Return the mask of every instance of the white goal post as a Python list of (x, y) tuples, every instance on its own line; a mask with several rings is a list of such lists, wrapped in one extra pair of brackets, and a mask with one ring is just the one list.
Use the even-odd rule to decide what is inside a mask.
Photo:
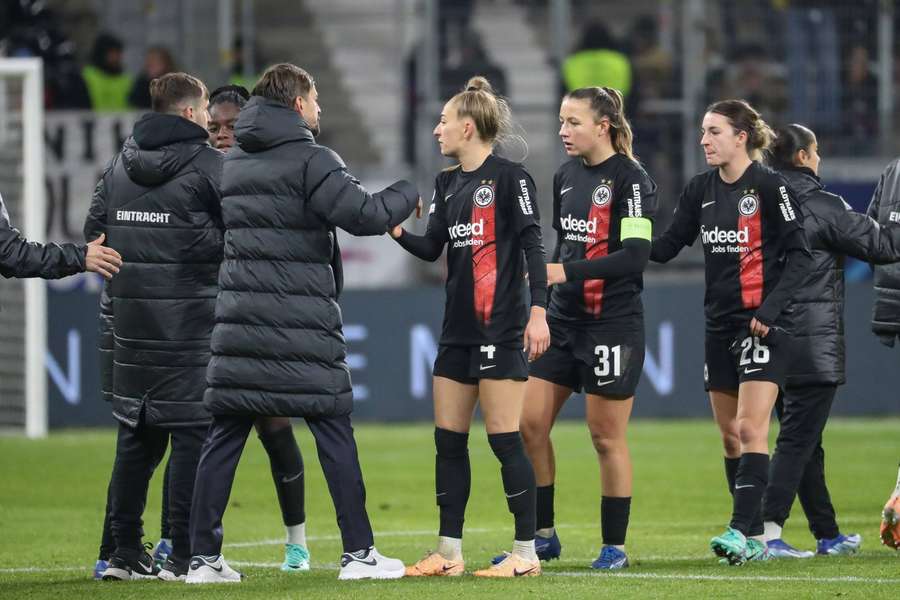
[[(26, 238), (33, 241), (44, 241), (44, 228), (46, 220), (43, 125), (44, 121), (43, 69), (41, 58), (0, 58), (0, 145), (9, 148), (11, 163), (6, 161), (0, 168), (9, 168), (8, 176), (18, 176), (22, 181), (13, 195), (0, 187), (0, 193), (8, 204), (18, 203), (18, 206), (8, 206), (13, 226), (21, 230)], [(23, 381), (14, 387), (9, 402), (23, 404), (24, 418), (18, 422), (6, 422), (3, 426), (15, 428), (23, 426), (26, 435), (31, 438), (46, 437), (48, 427), (47, 402), (47, 377), (45, 363), (47, 336), (46, 282), (38, 277), (24, 280), (8, 280), (0, 282), (2, 286), (22, 285), (24, 320), (20, 350), (25, 367), (19, 367)], [(3, 337), (9, 336), (11, 332), (2, 332)], [(0, 386), (1, 393), (5, 393), (6, 387)], [(4, 306), (0, 306), (0, 312), (8, 309)], [(19, 223), (13, 215), (18, 215)]]

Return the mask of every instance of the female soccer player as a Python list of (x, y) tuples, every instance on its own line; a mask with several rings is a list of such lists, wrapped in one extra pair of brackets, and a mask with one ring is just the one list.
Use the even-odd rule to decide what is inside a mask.
[[(509, 509), (515, 519), (514, 551), (497, 564), (475, 572), (475, 576), (494, 577), (537, 576), (542, 570), (534, 548), (535, 518), (535, 478), (518, 430), (529, 361), (545, 352), (551, 339), (546, 320), (546, 272), (534, 183), (522, 166), (494, 155), (494, 144), (509, 131), (510, 115), (506, 101), (496, 96), (485, 78), (475, 77), (445, 105), (434, 132), (443, 155), (456, 159), (459, 164), (438, 174), (426, 234), (420, 237), (396, 227), (390, 234), (407, 250), (423, 260), (435, 261), (447, 245), (448, 274), (443, 328), (433, 372), (436, 458), (436, 499), (441, 511), (438, 549), (407, 569), (407, 576), (452, 576), (464, 573), (462, 549), (463, 524), (471, 478), (467, 444), (474, 408), (480, 404), (491, 448), (501, 464), (501, 475)], [(526, 265), (531, 296), (530, 318), (526, 311), (523, 275)]]
[(601, 501), (602, 551), (591, 567), (599, 569), (619, 569), (629, 565), (624, 549), (632, 491), (632, 468), (625, 434), (644, 360), (644, 327), (641, 301), (642, 273), (650, 254), (652, 220), (656, 210), (656, 185), (633, 157), (631, 128), (624, 114), (622, 93), (612, 88), (590, 87), (573, 90), (564, 97), (560, 109), (560, 136), (569, 159), (554, 176), (553, 226), (558, 235), (552, 263), (548, 265), (548, 284), (553, 285), (548, 310), (551, 338), (550, 350), (531, 364), (522, 417), (522, 435), (535, 471), (537, 487), (537, 533), (535, 541), (538, 557), (547, 560), (559, 557), (561, 547), (553, 526), (555, 458), (549, 434), (559, 411), (573, 392), (586, 392), (586, 419), (601, 466), (603, 495)]
[(900, 260), (900, 225), (881, 227), (876, 221), (851, 209), (840, 196), (825, 192), (818, 176), (820, 159), (815, 133), (801, 125), (792, 124), (778, 130), (776, 139), (771, 149), (772, 165), (783, 175), (797, 195), (804, 214), (803, 223), (813, 260), (807, 276), (793, 299), (795, 336), (793, 360), (789, 368), (782, 401), (776, 406), (781, 426), (772, 460), (762, 513), (769, 552), (773, 557), (798, 558), (811, 557), (814, 553), (798, 550), (782, 540), (781, 532), (797, 493), (817, 542), (817, 552), (822, 555), (853, 554), (859, 547), (861, 540), (858, 534), (844, 535), (840, 533), (825, 479), (822, 436), (837, 389), (845, 380), (843, 325), (844, 299), (843, 263), (845, 254), (877, 265)]
[(752, 106), (738, 99), (712, 103), (703, 118), (701, 142), (710, 170), (694, 177), (683, 191), (670, 228), (659, 238), (652, 241), (651, 261), (668, 262), (700, 235), (704, 250), (706, 278), (705, 311), (706, 315), (705, 380), (716, 421), (723, 436), (727, 480), (733, 495), (732, 520), (726, 531), (710, 541), (711, 549), (732, 564), (768, 557), (765, 541), (748, 536), (763, 536), (760, 505), (769, 475), (768, 432), (770, 416), (791, 359), (789, 302), (802, 282), (809, 265), (810, 255), (794, 193), (782, 176), (758, 162), (774, 134)]

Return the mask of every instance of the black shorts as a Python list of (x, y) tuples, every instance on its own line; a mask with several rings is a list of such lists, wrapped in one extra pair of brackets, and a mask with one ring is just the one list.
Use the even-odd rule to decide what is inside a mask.
[(779, 335), (776, 343), (769, 343), (765, 339), (751, 335), (746, 328), (728, 333), (707, 333), (705, 337), (705, 352), (704, 381), (706, 390), (737, 390), (743, 381), (769, 381), (783, 388), (790, 356), (791, 338), (783, 333)]
[(465, 384), (475, 385), (482, 379), (489, 379), (526, 381), (528, 377), (528, 360), (520, 345), (493, 345), (461, 346), (440, 345), (433, 369), (433, 375), (447, 378)]
[(550, 321), (551, 345), (547, 352), (532, 363), (529, 372), (530, 376), (542, 379), (571, 389), (577, 392), (625, 400), (633, 396), (641, 376), (645, 354), (645, 342), (643, 324), (633, 329), (617, 331), (602, 327), (588, 328), (570, 325), (556, 321)]

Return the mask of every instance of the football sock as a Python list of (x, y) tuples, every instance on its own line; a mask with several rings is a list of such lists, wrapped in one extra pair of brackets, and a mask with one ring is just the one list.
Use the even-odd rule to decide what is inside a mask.
[(306, 523), (305, 513), (304, 466), (301, 453), (294, 436), (292, 427), (288, 426), (271, 432), (260, 433), (259, 438), (268, 454), (272, 476), (275, 486), (284, 524), (288, 527)]
[(439, 536), (437, 552), (444, 558), (448, 560), (458, 561), (462, 561), (462, 539), (443, 536)]
[(603, 545), (612, 545), (620, 548), (624, 547), (629, 520), (630, 513), (631, 497), (617, 497), (601, 496), (601, 529)]
[(547, 486), (542, 486), (536, 487), (536, 526), (539, 531), (548, 529), (550, 533), (546, 535), (539, 533), (543, 537), (550, 537), (553, 535), (554, 519), (554, 484)]
[(465, 510), (469, 498), (471, 483), (471, 474), (468, 450), (468, 433), (460, 433), (436, 427), (434, 434), (436, 450), (435, 475), (436, 491), (436, 499), (440, 514), (440, 523), (439, 536), (457, 539), (462, 539)]
[(305, 531), (305, 522), (298, 525), (286, 526), (287, 544), (294, 544), (302, 546), (306, 549), (307, 545)]
[(764, 524), (764, 534), (767, 541), (777, 539), (781, 539), (782, 533), (782, 527), (776, 523), (772, 521), (766, 521)]
[(755, 522), (760, 520), (761, 503), (768, 479), (769, 455), (762, 453), (746, 453), (742, 455), (735, 482), (732, 519), (730, 526), (747, 536), (754, 536), (762, 533), (762, 527), (758, 533), (751, 530)]
[[(737, 472), (742, 458), (733, 458), (725, 457), (724, 461), (725, 463), (726, 478), (728, 482), (729, 489), (729, 493), (734, 497), (735, 482), (737, 477)], [(747, 536), (756, 537), (764, 535), (764, 527), (762, 519), (762, 511), (760, 510), (755, 516), (750, 524)]]
[(536, 527), (535, 478), (532, 466), (525, 452), (520, 432), (512, 432), (488, 435), (489, 445), (501, 464), (501, 474), (509, 511), (513, 514), (515, 522), (515, 540), (524, 541), (533, 541)]
[(534, 539), (526, 541), (515, 540), (513, 544), (513, 550), (511, 553), (525, 560), (533, 562), (539, 561), (537, 555), (536, 556)]

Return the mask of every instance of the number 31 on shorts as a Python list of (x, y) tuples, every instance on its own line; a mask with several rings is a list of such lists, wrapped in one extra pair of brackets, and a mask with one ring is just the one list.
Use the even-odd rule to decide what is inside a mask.
[(595, 367), (594, 372), (597, 377), (607, 377), (611, 371), (614, 377), (621, 377), (621, 345), (617, 345), (612, 347), (605, 345), (597, 345), (594, 352), (598, 359), (598, 366)]

